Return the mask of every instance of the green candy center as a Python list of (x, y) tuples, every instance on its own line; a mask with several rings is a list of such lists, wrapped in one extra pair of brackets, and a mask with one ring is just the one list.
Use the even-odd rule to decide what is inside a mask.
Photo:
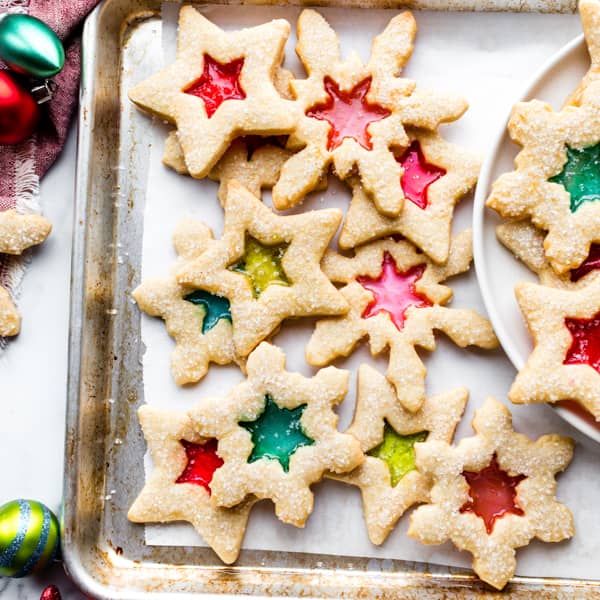
[(562, 184), (570, 195), (570, 209), (573, 214), (586, 202), (594, 202), (600, 200), (600, 143), (580, 150), (566, 146), (567, 159), (562, 172), (550, 178), (549, 182)]
[(264, 458), (272, 460), (278, 460), (285, 472), (289, 472), (289, 460), (298, 448), (315, 444), (314, 440), (306, 435), (300, 421), (306, 405), (302, 405), (292, 410), (279, 407), (268, 394), (265, 398), (265, 407), (259, 417), (253, 421), (239, 421), (240, 425), (250, 432), (253, 445), (252, 451), (248, 459), (248, 464)]
[(221, 319), (225, 319), (232, 323), (229, 300), (225, 298), (208, 292), (204, 290), (197, 290), (184, 297), (184, 300), (202, 308), (204, 315), (202, 325), (202, 333), (205, 334), (216, 326)]
[(256, 299), (270, 285), (278, 285), (289, 286), (290, 282), (282, 266), (282, 259), (289, 244), (282, 244), (271, 246), (264, 245), (251, 236), (247, 236), (244, 256), (228, 269), (244, 274), (248, 279), (253, 291), (253, 295)]
[(408, 473), (416, 468), (415, 463), (415, 458), (414, 443), (421, 442), (427, 440), (428, 432), (424, 431), (408, 435), (404, 435), (398, 434), (386, 421), (384, 431), (384, 439), (380, 444), (368, 452), (367, 454), (385, 461), (388, 467), (390, 474), (392, 487), (395, 487), (402, 478)]

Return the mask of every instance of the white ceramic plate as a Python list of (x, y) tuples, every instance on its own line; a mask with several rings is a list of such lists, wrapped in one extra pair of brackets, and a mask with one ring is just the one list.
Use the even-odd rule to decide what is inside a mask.
[[(516, 283), (522, 280), (536, 281), (536, 277), (497, 240), (494, 229), (502, 221), (495, 212), (485, 207), (485, 201), (489, 194), (492, 184), (500, 174), (514, 169), (513, 162), (519, 147), (511, 141), (506, 128), (511, 107), (508, 107), (506, 116), (496, 137), (491, 140), (489, 153), (482, 168), (475, 196), (473, 224), (474, 238), (474, 258), (479, 284), (488, 313), (504, 351), (517, 369), (522, 369), (534, 347), (515, 299), (513, 290)], [(589, 58), (583, 36), (579, 36), (552, 57), (539, 71), (515, 102), (536, 98), (547, 102), (558, 110), (570, 93), (574, 90), (589, 67)], [(553, 406), (562, 417), (600, 444), (600, 428), (579, 414), (560, 406)]]

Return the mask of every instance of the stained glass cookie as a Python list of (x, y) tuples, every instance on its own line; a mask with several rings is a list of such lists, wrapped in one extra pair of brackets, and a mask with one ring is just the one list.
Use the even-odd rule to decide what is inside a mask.
[(357, 177), (348, 179), (354, 193), (339, 238), (339, 248), (348, 249), (374, 239), (395, 235), (400, 235), (408, 239), (436, 262), (444, 263), (449, 255), (451, 224), (455, 205), (473, 188), (477, 180), (481, 160), (475, 154), (444, 140), (438, 133), (411, 128), (406, 130), (410, 144), (403, 152), (395, 154), (396, 161), (401, 165), (402, 175), (396, 184), (401, 186), (405, 200), (403, 209), (397, 217), (389, 217), (379, 212)]
[(592, 244), (588, 255), (580, 266), (563, 274), (559, 275), (552, 268), (546, 258), (544, 250), (544, 233), (533, 225), (528, 219), (504, 222), (496, 228), (497, 237), (511, 252), (539, 277), (540, 283), (552, 287), (558, 287), (568, 289), (577, 289), (585, 286), (600, 276), (600, 244)]
[(328, 477), (359, 487), (362, 495), (363, 509), (369, 537), (373, 544), (382, 544), (399, 519), (411, 505), (428, 501), (431, 484), (428, 478), (415, 469), (415, 443), (436, 440), (451, 442), (456, 427), (463, 413), (468, 397), (468, 390), (461, 388), (426, 399), (418, 412), (412, 413), (403, 408), (392, 385), (379, 372), (367, 365), (361, 365), (358, 372), (357, 403), (353, 423), (346, 432), (358, 439), (365, 454), (364, 463), (346, 475), (329, 475)]
[(341, 221), (341, 212), (335, 209), (328, 209), (287, 216), (277, 215), (240, 184), (234, 180), (228, 185), (225, 203), (225, 222), (223, 236), (210, 245), (206, 251), (180, 265), (176, 273), (179, 285), (198, 287), (229, 300), (233, 324), (233, 337), (236, 353), (242, 357), (247, 356), (257, 344), (271, 334), (287, 317), (337, 315), (348, 312), (348, 304), (321, 269), (320, 262)]
[(236, 137), (253, 134), (262, 136), (288, 134), (295, 129), (297, 119), (295, 105), (281, 97), (274, 85), (275, 72), (279, 69), (290, 27), (288, 22), (282, 19), (234, 32), (224, 32), (191, 6), (183, 6), (179, 16), (179, 32), (176, 61), (156, 74), (138, 84), (129, 91), (129, 97), (137, 106), (175, 124), (188, 171), (194, 177), (201, 178), (206, 176)]
[(393, 148), (408, 148), (410, 142), (404, 126), (414, 126), (434, 130), (440, 123), (456, 120), (467, 108), (465, 101), (453, 95), (416, 90), (414, 82), (397, 76), (411, 55), (416, 28), (413, 16), (406, 12), (394, 17), (383, 32), (374, 39), (368, 63), (364, 64), (355, 51), (345, 60), (341, 59), (338, 36), (318, 12), (309, 9), (302, 12), (298, 20), (298, 43), (296, 51), (308, 74), (308, 78), (291, 80), (291, 86), (300, 114), (298, 126), (287, 145), (297, 151), (283, 167), (280, 179), (273, 189), (273, 201), (276, 208), (285, 209), (297, 204), (318, 182), (332, 163), (340, 179), (345, 179), (357, 170), (362, 184), (380, 212), (388, 216), (398, 216), (405, 198), (398, 183), (402, 175), (402, 168), (395, 158)]
[(326, 470), (341, 474), (351, 470), (364, 461), (359, 442), (352, 436), (336, 430), (338, 418), (333, 408), (343, 400), (348, 388), (348, 372), (331, 367), (318, 371), (311, 379), (285, 370), (285, 356), (280, 349), (263, 341), (247, 360), (247, 380), (231, 390), (225, 397), (203, 399), (189, 414), (199, 435), (218, 439), (218, 453), (225, 463), (214, 473), (211, 483), (213, 505), (234, 507), (249, 496), (273, 500), (278, 518), (285, 522), (302, 528), (313, 507), (313, 494), (309, 486), (321, 479)]
[(389, 348), (389, 362), (387, 376), (396, 388), (400, 403), (410, 411), (417, 411), (426, 399), (424, 386), (426, 370), (414, 347), (419, 346), (431, 351), (435, 349), (434, 330), (441, 330), (455, 343), (461, 347), (476, 345), (483, 348), (494, 348), (498, 343), (490, 323), (473, 310), (449, 308), (444, 306), (452, 297), (452, 289), (440, 283), (451, 277), (468, 270), (472, 259), (471, 232), (466, 230), (452, 240), (448, 262), (444, 265), (438, 265), (419, 251), (408, 241), (381, 240), (358, 247), (352, 257), (343, 256), (328, 250), (322, 264), (323, 270), (332, 281), (346, 284), (340, 291), (351, 308), (346, 315), (319, 320), (306, 349), (307, 363), (320, 366), (330, 363), (336, 357), (349, 355), (360, 340), (367, 336), (372, 354), (376, 355)]
[[(14, 210), (0, 211), (0, 253), (14, 255), (21, 255), (23, 251), (44, 241), (50, 233), (52, 224), (39, 214), (20, 214)], [(9, 293), (4, 287), (0, 285), (0, 336), (13, 336), (18, 334), (20, 329), (20, 317)]]
[(417, 469), (433, 480), (430, 503), (415, 510), (411, 516), (408, 535), (425, 544), (440, 544), (450, 539), (459, 550), (465, 550), (473, 554), (473, 569), (481, 579), (498, 589), (502, 589), (514, 574), (516, 566), (516, 548), (527, 545), (534, 537), (546, 542), (557, 542), (574, 536), (573, 518), (568, 508), (555, 499), (556, 482), (555, 475), (569, 466), (573, 453), (573, 440), (557, 435), (545, 435), (533, 441), (513, 430), (511, 416), (507, 408), (491, 397), (476, 411), (473, 421), (474, 437), (462, 439), (455, 448), (443, 441), (428, 441), (415, 445)]
[(538, 100), (516, 104), (514, 108), (508, 127), (512, 139), (523, 148), (515, 159), (516, 170), (502, 175), (493, 185), (487, 204), (505, 218), (530, 218), (535, 226), (547, 232), (544, 242), (545, 256), (558, 275), (579, 268), (589, 255), (592, 244), (600, 242), (600, 81), (594, 81), (583, 90), (580, 106), (567, 106), (557, 113), (547, 104)]
[(143, 488), (128, 512), (128, 519), (133, 522), (142, 523), (185, 521), (191, 523), (206, 543), (213, 549), (222, 561), (229, 564), (237, 559), (251, 508), (255, 501), (251, 497), (232, 509), (214, 507), (210, 500), (212, 478), (224, 462), (217, 453), (217, 440), (200, 436), (195, 429), (191, 420), (186, 414), (145, 405), (140, 408), (138, 413), (143, 431), (153, 462), (153, 468)]
[[(151, 316), (164, 319), (168, 334), (175, 340), (175, 347), (171, 356), (171, 370), (175, 382), (179, 385), (196, 382), (205, 376), (211, 362), (222, 365), (228, 364), (236, 360), (233, 343), (232, 320), (229, 302), (226, 298), (212, 293), (200, 287), (179, 285), (174, 275), (162, 278), (153, 278), (145, 280), (133, 291), (132, 295), (141, 310)], [(210, 229), (202, 223), (191, 220), (184, 220), (178, 227), (173, 236), (175, 248), (181, 261), (191, 260), (205, 252), (210, 245), (215, 243)]]
[(553, 402), (564, 400), (576, 400), (599, 421), (600, 417), (600, 278), (596, 277), (590, 284), (576, 290), (557, 289), (523, 282), (516, 286), (515, 294), (535, 344), (534, 349), (525, 366), (518, 374), (509, 393), (509, 397), (514, 403)]

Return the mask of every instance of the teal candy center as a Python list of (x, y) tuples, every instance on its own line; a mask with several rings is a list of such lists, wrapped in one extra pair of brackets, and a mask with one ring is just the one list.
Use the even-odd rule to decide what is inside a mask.
[(422, 442), (426, 440), (428, 435), (427, 431), (406, 435), (398, 434), (386, 421), (384, 432), (384, 439), (380, 444), (368, 452), (368, 455), (378, 458), (386, 462), (390, 473), (392, 487), (395, 487), (402, 478), (408, 473), (416, 468), (415, 463), (415, 455), (414, 444), (418, 442)]
[(570, 209), (573, 214), (586, 202), (594, 202), (600, 200), (600, 143), (580, 150), (566, 146), (567, 159), (562, 172), (550, 178), (549, 182), (562, 184), (570, 195)]
[(197, 290), (183, 297), (185, 300), (203, 308), (204, 310), (204, 316), (202, 324), (202, 333), (205, 334), (216, 326), (221, 319), (225, 319), (232, 323), (229, 300), (220, 296), (212, 294), (204, 290)]
[(249, 464), (264, 458), (272, 460), (278, 460), (285, 472), (289, 472), (289, 460), (299, 447), (315, 444), (314, 440), (306, 435), (300, 421), (303, 413), (306, 408), (305, 404), (291, 410), (279, 407), (268, 394), (265, 398), (265, 407), (259, 417), (253, 421), (240, 421), (240, 425), (250, 432), (253, 445), (252, 451), (248, 459)]

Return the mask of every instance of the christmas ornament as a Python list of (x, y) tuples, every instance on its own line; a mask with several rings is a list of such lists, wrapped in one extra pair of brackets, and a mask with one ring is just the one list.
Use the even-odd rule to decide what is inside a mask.
[(30, 92), (23, 88), (19, 82), (8, 71), (0, 71), (0, 144), (16, 144), (28, 138), (34, 131), (39, 119), (40, 109)]
[(61, 600), (61, 595), (58, 587), (54, 585), (50, 585), (44, 589), (40, 597), (40, 600)]
[(5, 14), (0, 19), (0, 56), (10, 68), (17, 72), (42, 79), (51, 77), (59, 72), (63, 68), (65, 60), (65, 53), (61, 42), (53, 30), (40, 20), (32, 16), (21, 14)]
[(17, 499), (0, 506), (0, 576), (14, 577), (19, 578), (44, 568), (56, 555), (59, 545), (59, 525), (56, 516), (42, 503), (32, 500)]

